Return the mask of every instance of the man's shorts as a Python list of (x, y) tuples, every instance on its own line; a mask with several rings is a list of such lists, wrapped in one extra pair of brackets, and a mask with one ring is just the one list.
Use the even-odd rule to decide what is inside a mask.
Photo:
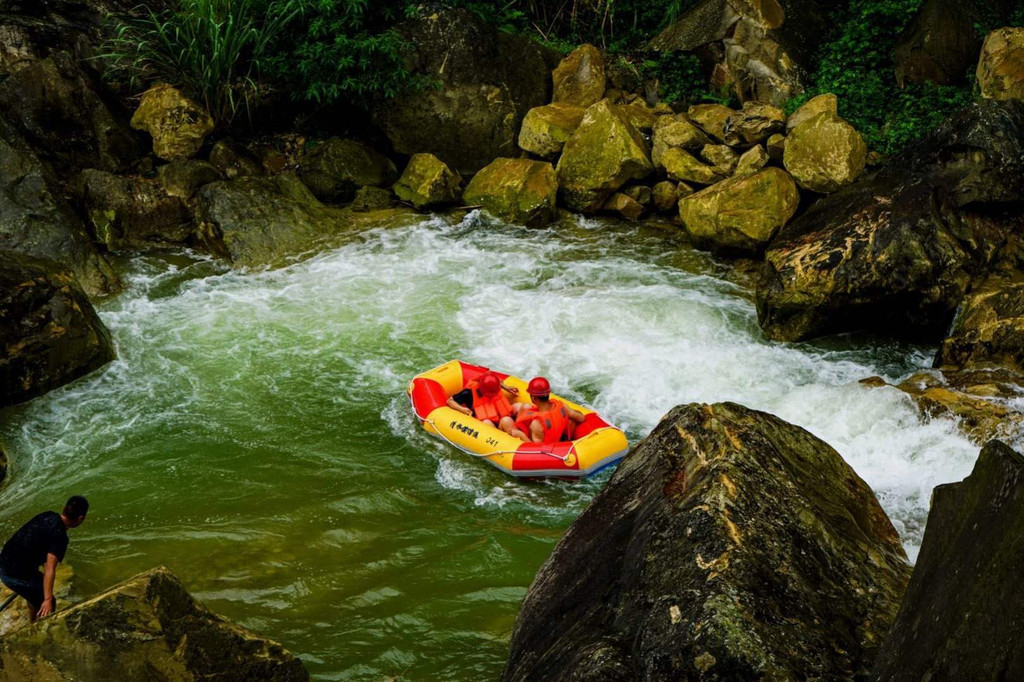
[[(34, 576), (26, 578), (13, 577), (0, 572), (0, 581), (14, 592), (27, 600), (34, 610), (38, 611), (42, 604), (44, 599), (43, 584), (43, 577), (42, 573), (38, 573)], [(56, 611), (56, 598), (53, 599), (53, 610)]]

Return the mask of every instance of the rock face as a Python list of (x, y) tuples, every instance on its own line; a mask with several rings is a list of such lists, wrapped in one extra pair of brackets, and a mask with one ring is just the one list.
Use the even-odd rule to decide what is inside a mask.
[(382, 187), (392, 184), (397, 177), (397, 170), (391, 160), (363, 143), (351, 139), (330, 138), (314, 147), (303, 156), (300, 177), (318, 199), (329, 202), (350, 202), (358, 188), (366, 186)]
[(851, 183), (864, 171), (867, 155), (867, 146), (860, 134), (847, 122), (834, 114), (823, 112), (801, 123), (792, 130), (786, 141), (784, 153), (784, 165), (802, 188), (823, 193), (831, 192)]
[(190, 242), (195, 232), (191, 215), (180, 198), (169, 195), (160, 183), (139, 178), (127, 178), (96, 170), (86, 170), (78, 178), (76, 190), (96, 240), (113, 250), (129, 247), (145, 247), (155, 245), (182, 244)]
[(442, 10), (411, 21), (399, 27), (400, 34), (414, 47), (409, 57), (409, 70), (439, 83), (439, 88), (429, 87), (374, 104), (374, 119), (387, 134), (396, 152), (401, 154), (432, 153), (462, 175), (472, 174), (496, 158), (514, 154), (521, 122), (528, 110), (551, 102), (550, 70), (557, 64), (558, 55), (527, 38), (503, 33), (461, 10)]
[(529, 111), (523, 121), (518, 140), (519, 146), (523, 150), (549, 160), (555, 159), (561, 152), (566, 142), (579, 125), (585, 112), (585, 108), (565, 103), (554, 103), (549, 105), (534, 108)]
[(553, 87), (552, 103), (563, 103), (586, 108), (598, 102), (604, 97), (605, 87), (605, 69), (603, 57), (598, 49), (592, 45), (584, 44), (577, 48), (560, 62), (552, 73)]
[(982, 449), (972, 474), (961, 482), (937, 486), (933, 493), (931, 507), (919, 557), (897, 619), (877, 661), (874, 678), (881, 681), (963, 679), (985, 681), (1024, 679), (1024, 656), (1019, 645), (1024, 637), (1024, 584), (1020, 579), (1024, 564), (1019, 542), (1024, 529), (1024, 457), (1001, 442), (992, 441)]
[(432, 154), (416, 154), (410, 160), (400, 179), (393, 188), (396, 195), (401, 199), (411, 203), (418, 209), (457, 203), (461, 194), (461, 177)]
[(1024, 103), (985, 100), (971, 105), (929, 134), (922, 142), (890, 160), (878, 173), (825, 197), (781, 231), (766, 252), (767, 272), (757, 288), (758, 317), (769, 338), (795, 340), (825, 334), (864, 329), (910, 338), (941, 339), (966, 291), (992, 268), (1004, 244), (1019, 231), (1019, 215), (1012, 207), (1024, 197)]
[(614, 106), (604, 100), (588, 108), (579, 126), (566, 143), (557, 166), (558, 181), (566, 204), (571, 210), (590, 213), (598, 211), (612, 194), (629, 180), (641, 179), (653, 170), (644, 139)]
[(131, 127), (149, 132), (153, 141), (153, 151), (158, 157), (170, 161), (189, 158), (196, 154), (202, 146), (206, 137), (214, 128), (213, 120), (203, 107), (185, 96), (175, 88), (168, 85), (159, 85), (151, 88), (144, 93), (139, 106), (131, 120)]
[(34, 257), (54, 260), (72, 271), (87, 294), (99, 296), (115, 292), (120, 288), (120, 281), (109, 264), (93, 245), (85, 228), (63, 196), (60, 186), (50, 168), (36, 157), (12, 130), (0, 123), (0, 249), (21, 253)]
[(196, 215), (202, 239), (210, 251), (237, 266), (282, 265), (293, 257), (313, 250), (338, 245), (354, 235), (374, 227), (406, 224), (416, 217), (410, 210), (392, 210), (363, 213), (325, 206), (318, 201), (304, 184), (290, 173), (274, 176), (245, 176), (232, 181), (218, 181), (205, 186), (196, 194)]
[(985, 39), (978, 65), (976, 75), (983, 96), (996, 99), (1024, 99), (1024, 28), (1003, 28), (992, 31)]
[(756, 173), (730, 178), (699, 192), (682, 198), (679, 202), (679, 213), (682, 227), (697, 244), (713, 249), (751, 253), (759, 253), (795, 213), (799, 203), (799, 193), (793, 180), (786, 172), (776, 168), (769, 168)]
[(558, 182), (554, 169), (549, 163), (524, 159), (496, 159), (473, 177), (463, 194), (463, 202), (468, 205), (480, 205), (489, 212), (507, 221), (533, 227), (541, 227), (552, 221), (556, 214)]
[(0, 408), (26, 401), (87, 374), (113, 359), (114, 351), (109, 334), (73, 275), (55, 263), (5, 251), (0, 251), (0, 387)]
[(910, 569), (897, 534), (870, 489), (833, 449), (804, 430), (764, 413), (728, 403), (678, 406), (622, 461), (609, 483), (574, 522), (540, 570), (520, 609), (503, 680), (551, 680), (846, 679), (864, 673), (895, 615)]
[(935, 364), (939, 367), (959, 369), (994, 365), (1008, 367), (1024, 373), (1024, 284), (1003, 282), (995, 279), (967, 297), (957, 312), (951, 331), (940, 347)]
[(974, 65), (980, 43), (974, 24), (977, 18), (973, 2), (962, 0), (927, 0), (900, 36), (893, 53), (896, 77), (899, 84), (931, 82), (941, 84), (953, 84), (964, 81), (970, 67)]
[(818, 47), (828, 34), (830, 13), (842, 8), (812, 0), (699, 0), (687, 13), (651, 41), (650, 47), (655, 50), (697, 52), (715, 63), (713, 86), (730, 88), (743, 103), (749, 100), (783, 106), (786, 101), (803, 90), (803, 81)]
[(0, 659), (5, 679), (15, 682), (34, 680), (141, 680), (145, 679), (245, 681), (304, 682), (310, 678), (302, 663), (279, 644), (259, 636), (213, 614), (193, 599), (169, 570), (161, 568), (137, 576), (101, 594), (11, 634), (0, 641)]

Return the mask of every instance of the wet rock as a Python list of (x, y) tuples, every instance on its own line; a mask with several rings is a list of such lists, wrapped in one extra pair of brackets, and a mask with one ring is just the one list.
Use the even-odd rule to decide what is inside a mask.
[(823, 193), (832, 192), (853, 182), (865, 169), (867, 154), (867, 146), (860, 134), (847, 122), (834, 114), (822, 113), (796, 126), (788, 136), (784, 152), (784, 166), (802, 188)]
[(896, 612), (910, 571), (900, 540), (871, 490), (833, 449), (804, 430), (764, 413), (728, 403), (678, 406), (622, 461), (607, 485), (573, 523), (539, 571), (521, 607), (513, 633), (504, 681), (549, 680), (846, 679), (865, 674)]
[(741, 139), (744, 144), (758, 144), (767, 140), (771, 135), (781, 133), (786, 129), (786, 119), (784, 111), (778, 107), (768, 104), (748, 101), (744, 103), (741, 111), (736, 114), (731, 123), (731, 131)]
[(702, 185), (710, 185), (721, 181), (725, 176), (715, 167), (706, 165), (689, 153), (680, 148), (671, 148), (662, 155), (661, 161), (670, 179), (679, 181), (690, 182)]
[(524, 159), (496, 159), (472, 178), (463, 194), (463, 202), (467, 205), (479, 205), (492, 214), (510, 222), (533, 227), (541, 227), (552, 221), (556, 214), (558, 182), (554, 168), (549, 163)]
[(711, 142), (709, 137), (686, 117), (681, 115), (662, 117), (657, 121), (653, 130), (651, 158), (653, 164), (663, 170), (662, 157), (667, 150), (674, 147), (693, 153), (698, 152)]
[(0, 251), (0, 351), (0, 408), (26, 401), (92, 372), (114, 358), (114, 351), (109, 334), (74, 276), (55, 262), (39, 259), (8, 251)]
[(184, 200), (190, 200), (200, 188), (212, 182), (222, 179), (220, 172), (211, 164), (205, 161), (197, 160), (179, 160), (162, 166), (157, 169), (159, 181), (168, 195)]
[(55, 615), (6, 636), (0, 644), (0, 657), (5, 679), (15, 682), (44, 679), (117, 680), (137, 679), (246, 681), (258, 679), (279, 682), (304, 682), (310, 678), (302, 663), (279, 644), (240, 627), (216, 615), (194, 600), (182, 585), (167, 569), (159, 568), (137, 576), (71, 608), (58, 610)]
[(393, 195), (390, 190), (377, 187), (367, 186), (359, 189), (349, 207), (352, 211), (362, 213), (386, 209), (391, 207), (393, 203)]
[(113, 293), (120, 288), (120, 282), (110, 265), (93, 244), (85, 227), (62, 195), (62, 190), (49, 166), (41, 162), (11, 128), (0, 122), (0, 249), (52, 260), (71, 270), (87, 294), (97, 296)]
[(699, 245), (718, 250), (753, 253), (759, 253), (795, 213), (799, 202), (799, 193), (791, 177), (782, 169), (770, 168), (756, 173), (732, 178), (679, 200), (679, 214), (683, 229)]
[(496, 158), (514, 155), (521, 123), (528, 110), (551, 102), (551, 70), (558, 64), (558, 54), (528, 38), (503, 33), (463, 10), (428, 10), (424, 14), (401, 25), (398, 30), (411, 47), (407, 68), (439, 84), (375, 103), (373, 107), (374, 120), (384, 131), (398, 154), (433, 153), (461, 175), (472, 174)]
[(1000, 28), (989, 33), (984, 42), (976, 73), (982, 96), (997, 99), (1024, 99), (1024, 28)]
[(111, 250), (173, 244), (190, 243), (195, 231), (191, 215), (181, 200), (168, 194), (159, 182), (136, 178), (127, 178), (96, 170), (85, 170), (76, 181), (75, 192), (83, 208), (95, 239)]
[(432, 154), (416, 154), (410, 160), (401, 177), (394, 187), (394, 191), (399, 198), (412, 204), (418, 209), (457, 203), (461, 196), (461, 177)]
[(612, 213), (628, 221), (636, 221), (641, 218), (645, 210), (643, 205), (628, 195), (620, 192), (615, 192), (609, 199), (603, 207), (606, 212)]
[(788, 118), (786, 122), (786, 134), (789, 134), (796, 127), (822, 113), (827, 113), (838, 117), (838, 99), (836, 95), (829, 93), (825, 93), (812, 98), (799, 107)]
[(734, 175), (746, 175), (754, 173), (765, 167), (769, 161), (769, 155), (762, 146), (758, 145), (751, 148), (742, 154), (739, 158), (734, 171)]
[(656, 209), (663, 212), (667, 212), (675, 210), (680, 197), (677, 190), (677, 183), (670, 181), (663, 181), (654, 185), (652, 189), (652, 201)]
[(138, 108), (131, 118), (131, 127), (149, 132), (153, 142), (153, 152), (159, 157), (168, 161), (191, 158), (201, 149), (207, 135), (214, 129), (213, 119), (201, 105), (188, 98), (177, 89), (168, 85), (157, 85), (146, 91), (143, 95)]
[(73, 173), (88, 167), (115, 172), (124, 170), (142, 155), (142, 146), (133, 132), (107, 105), (95, 91), (93, 81), (68, 54), (58, 53), (53, 56), (23, 67), (0, 83), (0, 109), (17, 132), (43, 161), (51, 163), (60, 173)]
[(397, 170), (391, 160), (363, 143), (351, 139), (329, 138), (309, 150), (303, 155), (300, 177), (318, 199), (328, 202), (344, 202), (351, 201), (357, 189), (364, 186), (385, 186), (393, 184), (397, 177)]
[[(227, 179), (262, 174), (264, 170), (262, 160), (253, 152), (243, 145), (229, 139), (223, 139), (214, 144), (210, 151), (209, 160), (210, 164)], [(316, 177), (312, 182), (319, 182), (325, 193), (331, 193), (333, 187), (330, 182), (336, 178), (332, 171), (343, 174), (345, 161), (332, 158), (329, 151), (325, 150), (320, 161), (321, 165), (313, 164)], [(303, 157), (303, 170), (310, 159)], [(358, 165), (358, 160), (353, 162)], [(344, 156), (342, 151), (339, 155)]]
[(531, 109), (524, 118), (518, 140), (519, 147), (523, 150), (549, 160), (553, 160), (560, 154), (565, 143), (579, 125), (585, 112), (585, 108), (565, 103), (555, 103)]
[(603, 57), (597, 48), (589, 44), (583, 44), (565, 57), (552, 72), (553, 90), (552, 103), (563, 103), (586, 108), (598, 102), (604, 97), (605, 87), (605, 69)]
[(987, 282), (969, 295), (959, 307), (949, 334), (940, 347), (935, 363), (937, 367), (957, 369), (990, 366), (1002, 366), (1024, 372), (1024, 284), (1008, 282), (996, 278)]
[(612, 194), (627, 182), (644, 178), (653, 170), (645, 141), (616, 108), (605, 100), (588, 108), (578, 128), (566, 143), (556, 169), (559, 182), (567, 208), (582, 212), (597, 212)]
[(733, 110), (720, 104), (700, 104), (689, 107), (688, 112), (689, 119), (709, 135), (720, 142), (731, 145), (740, 144), (740, 137), (732, 131), (732, 125), (737, 113)]
[(740, 156), (727, 145), (706, 145), (701, 151), (701, 158), (713, 166), (718, 174), (724, 177), (731, 175), (735, 169)]
[(756, 289), (759, 318), (767, 336), (774, 339), (794, 340), (853, 330), (870, 330), (893, 336), (940, 341), (952, 321), (953, 313), (973, 283), (980, 282), (997, 263), (1004, 244), (1019, 231), (1019, 213), (1015, 207), (1024, 196), (1024, 103), (985, 100), (968, 106), (917, 144), (892, 159), (876, 173), (821, 200), (780, 232), (766, 253), (766, 275)]
[(1024, 569), (1024, 555), (1020, 551), (1020, 538), (1024, 530), (1024, 458), (1001, 441), (992, 441), (983, 448), (971, 474), (961, 482), (937, 486), (933, 491), (931, 506), (918, 560), (896, 621), (875, 665), (875, 679), (882, 681), (964, 679), (989, 682), (1024, 678), (1024, 661), (1019, 644), (1024, 636), (1024, 583), (1019, 579)]
[(412, 211), (397, 209), (359, 213), (323, 205), (297, 177), (287, 172), (276, 176), (248, 176), (229, 181), (219, 181), (203, 186), (196, 195), (196, 216), (203, 242), (211, 252), (230, 261), (235, 266), (277, 266), (295, 261), (293, 257), (340, 245), (368, 229), (411, 224), (417, 217)]

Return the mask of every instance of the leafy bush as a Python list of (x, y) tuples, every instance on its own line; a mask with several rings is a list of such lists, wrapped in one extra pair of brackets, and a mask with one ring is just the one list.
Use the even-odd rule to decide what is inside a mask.
[(242, 107), (249, 109), (260, 95), (260, 72), (268, 57), (268, 48), (276, 35), (298, 15), (297, 0), (181, 0), (176, 10), (157, 13), (145, 6), (140, 7), (140, 16), (118, 19), (114, 36), (106, 45), (100, 57), (108, 60), (108, 74), (115, 78), (124, 75), (134, 89), (156, 81), (166, 82), (181, 88), (204, 104), (219, 125), (229, 125)]
[(688, 104), (703, 102), (715, 102), (731, 106), (735, 105), (735, 94), (730, 90), (715, 92), (710, 90), (702, 70), (700, 60), (695, 54), (671, 51), (658, 53), (656, 57), (643, 61), (641, 75), (645, 78), (656, 78), (659, 83), (659, 93), (662, 99), (669, 102), (684, 102)]

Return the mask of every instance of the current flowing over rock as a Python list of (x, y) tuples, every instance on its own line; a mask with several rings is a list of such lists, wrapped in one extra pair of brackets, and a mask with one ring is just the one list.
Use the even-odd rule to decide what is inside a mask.
[(521, 607), (503, 680), (845, 679), (866, 673), (897, 609), (911, 570), (896, 532), (872, 492), (835, 450), (803, 429), (767, 414), (729, 403), (676, 406), (625, 459), (607, 485), (576, 520), (540, 570)]

